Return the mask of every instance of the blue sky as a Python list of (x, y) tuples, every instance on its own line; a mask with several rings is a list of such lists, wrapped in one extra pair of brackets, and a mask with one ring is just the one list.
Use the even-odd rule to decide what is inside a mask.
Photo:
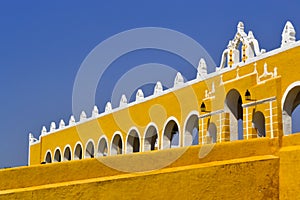
[[(129, 29), (141, 27), (162, 27), (172, 29), (183, 33), (191, 37), (201, 44), (213, 58), (216, 64), (219, 64), (221, 53), (235, 33), (238, 21), (244, 21), (246, 31), (251, 30), (259, 41), (261, 47), (270, 50), (280, 46), (282, 29), (287, 20), (291, 20), (296, 30), (300, 31), (300, 22), (299, 1), (259, 1), (255, 0), (246, 2), (240, 1), (188, 1), (111, 1), (104, 3), (97, 1), (52, 1), (46, 3), (30, 1), (0, 1), (0, 65), (1, 69), (0, 78), (1, 85), (0, 146), (0, 167), (7, 167), (27, 164), (28, 141), (28, 133), (32, 132), (38, 138), (42, 126), (46, 125), (48, 129), (51, 121), (57, 122), (62, 118), (67, 122), (72, 112), (72, 90), (77, 71), (84, 59), (91, 50), (102, 41), (115, 34)], [(112, 85), (122, 73), (137, 64), (156, 62), (171, 65), (178, 70), (182, 70), (186, 64), (183, 60), (164, 52), (151, 50), (143, 52), (133, 52), (127, 57), (121, 58), (114, 63), (109, 73), (118, 74), (106, 84)], [(110, 99), (109, 91), (96, 95), (96, 101), (100, 111), (103, 111), (105, 103)], [(190, 80), (195, 75), (193, 70), (187, 70), (183, 74)]]

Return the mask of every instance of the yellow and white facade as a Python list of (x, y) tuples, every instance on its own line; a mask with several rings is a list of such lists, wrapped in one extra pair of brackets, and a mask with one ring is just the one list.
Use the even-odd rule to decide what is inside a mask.
[(175, 78), (174, 87), (164, 91), (160, 82), (157, 83), (152, 96), (145, 97), (140, 89), (137, 93), (135, 102), (127, 103), (126, 97), (122, 96), (119, 107), (112, 109), (111, 104), (107, 104), (105, 112), (99, 114), (96, 105), (89, 119), (83, 111), (77, 123), (72, 115), (68, 125), (61, 121), (58, 128), (53, 122), (48, 132), (44, 126), (39, 138), (35, 139), (30, 133), (29, 140), (29, 165), (36, 165), (44, 162), (48, 163), (122, 154), (126, 154), (179, 147), (201, 144), (230, 142), (236, 140), (248, 140), (259, 137), (276, 138), (291, 134), (292, 113), (300, 101), (300, 73), (299, 69), (300, 63), (300, 42), (295, 40), (295, 31), (291, 23), (287, 22), (283, 30), (281, 47), (269, 52), (259, 48), (258, 42), (254, 37), (252, 32), (245, 34), (243, 23), (239, 22), (234, 39), (230, 41), (227, 48), (223, 53), (220, 68), (216, 68), (216, 72), (207, 75), (205, 62), (202, 58), (199, 63), (197, 78), (186, 83), (179, 72)]

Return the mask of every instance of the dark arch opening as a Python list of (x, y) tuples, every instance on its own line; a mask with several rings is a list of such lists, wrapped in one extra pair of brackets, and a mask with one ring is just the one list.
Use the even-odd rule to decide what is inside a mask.
[(300, 126), (297, 120), (300, 115), (300, 111), (299, 107), (300, 101), (300, 86), (295, 86), (289, 91), (284, 102), (283, 107), (282, 115), (283, 125), (283, 130), (285, 135), (293, 133), (300, 131)]
[(208, 126), (207, 134), (208, 138), (207, 144), (208, 143), (216, 143), (217, 141), (217, 126), (214, 124), (216, 123), (210, 122)]
[(94, 151), (95, 151), (94, 147), (94, 143), (91, 141), (89, 141), (86, 147), (85, 156), (85, 158), (94, 158)]
[(55, 152), (53, 162), (61, 162), (61, 153), (59, 149), (58, 148)]
[(116, 134), (113, 139), (111, 149), (111, 155), (113, 155), (122, 154), (123, 148), (122, 139), (120, 135), (118, 134)]
[(49, 152), (47, 152), (45, 160), (46, 163), (51, 163), (52, 162), (51, 153)]
[(75, 148), (74, 156), (74, 160), (78, 160), (82, 159), (82, 146), (79, 144), (77, 144)]
[(188, 119), (185, 126), (184, 137), (184, 146), (197, 145), (199, 140), (198, 136), (199, 128), (199, 122), (198, 115), (194, 114), (188, 118)]
[(265, 118), (263, 113), (259, 111), (258, 111), (254, 113), (253, 116), (252, 124), (253, 130), (258, 137), (264, 137), (266, 136), (265, 125)]
[(97, 156), (107, 156), (108, 154), (108, 147), (107, 142), (105, 138), (101, 138), (100, 142), (99, 140), (98, 149)]
[(226, 96), (224, 107), (225, 112), (229, 112), (230, 128), (230, 140), (235, 140), (239, 139), (239, 140), (243, 139), (243, 113), (242, 102), (242, 98), (240, 94), (236, 89), (231, 89)]
[(157, 145), (158, 139), (157, 141), (158, 137), (158, 134), (156, 128), (153, 126), (149, 126), (145, 134), (144, 147), (144, 151), (148, 151), (157, 149), (158, 143)]
[(165, 127), (163, 135), (163, 149), (171, 148), (174, 147), (178, 147), (179, 145), (179, 131), (177, 123), (173, 120), (170, 120)]
[(138, 134), (136, 130), (132, 130), (128, 133), (127, 142), (127, 153), (132, 153), (139, 152), (140, 150), (140, 139)]
[(66, 147), (64, 153), (64, 161), (70, 161), (71, 159), (71, 152), (70, 147)]

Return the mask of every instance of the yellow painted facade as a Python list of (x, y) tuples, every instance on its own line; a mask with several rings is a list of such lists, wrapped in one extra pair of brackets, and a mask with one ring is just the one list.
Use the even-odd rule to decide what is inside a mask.
[[(96, 116), (81, 120), (48, 132), (44, 130), (38, 140), (30, 137), (28, 167), (0, 170), (0, 199), (73, 199), (77, 197), (81, 199), (93, 198), (124, 199), (299, 199), (300, 178), (300, 134), (292, 134), (292, 113), (300, 102), (300, 58), (300, 43), (287, 38), (283, 39), (282, 47), (269, 52), (262, 52), (253, 57), (248, 47), (256, 44), (249, 32), (250, 43), (242, 44), (242, 62), (237, 62), (235, 52), (242, 41), (238, 32), (233, 42), (224, 53), (229, 52), (226, 68), (217, 69), (215, 73), (176, 86), (157, 95), (150, 96), (139, 102), (132, 102), (125, 106), (107, 111)], [(238, 31), (244, 26), (239, 23)]]

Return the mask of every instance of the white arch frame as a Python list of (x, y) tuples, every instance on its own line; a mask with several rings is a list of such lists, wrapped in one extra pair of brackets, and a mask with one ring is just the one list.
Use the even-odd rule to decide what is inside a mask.
[(180, 147), (181, 145), (181, 131), (182, 133), (180, 123), (178, 121), (174, 116), (170, 116), (172, 117), (169, 117), (166, 121), (163, 126), (161, 141), (161, 149), (164, 149), (164, 134), (166, 126), (169, 122), (173, 120), (177, 124), (178, 128), (179, 138), (179, 143), (177, 147)]
[(112, 137), (111, 136), (110, 149), (110, 154), (108, 155), (119, 155), (117, 154), (111, 154), (112, 152), (113, 145), (113, 141), (116, 135), (120, 135), (121, 140), (122, 144), (122, 154), (124, 154), (124, 150), (125, 148), (124, 143), (124, 139), (122, 133), (120, 131), (116, 131), (116, 133), (115, 131)]
[[(183, 146), (187, 146), (185, 144), (185, 132), (188, 121), (192, 115), (197, 115), (199, 121), (199, 112), (196, 110), (194, 110), (190, 112), (187, 116), (184, 123), (183, 130), (183, 134), (182, 132), (183, 136), (183, 140), (182, 138), (183, 142)], [(199, 131), (198, 129), (198, 133), (199, 135)], [(199, 142), (199, 137), (198, 140)]]
[[(53, 157), (52, 161), (53, 159), (53, 163), (56, 162), (61, 162), (62, 160), (62, 153), (60, 148), (58, 147), (56, 147), (54, 151)], [(58, 152), (59, 150), (60, 157), (60, 161), (57, 161), (55, 158), (57, 150)]]
[[(62, 161), (71, 161), (72, 159), (72, 149), (70, 145), (68, 143), (64, 148), (62, 158), (63, 158)], [(70, 160), (65, 159), (65, 153), (67, 148), (71, 149), (70, 150)]]
[(44, 162), (48, 163), (50, 162), (48, 162), (46, 160), (48, 152), (50, 155), (51, 162), (49, 163), (52, 163), (53, 163), (52, 154), (50, 149), (48, 149), (45, 154), (44, 158)]
[(143, 138), (142, 151), (143, 152), (145, 151), (145, 147), (144, 144), (146, 140), (146, 134), (149, 128), (152, 126), (156, 129), (157, 135), (157, 150), (160, 150), (160, 137), (159, 130), (157, 126), (154, 122), (150, 122), (150, 124), (149, 122), (145, 129)]
[[(287, 135), (292, 134), (292, 128), (291, 124), (292, 125), (291, 123), (290, 126), (291, 131), (288, 131), (291, 133), (286, 133), (286, 128), (287, 130), (284, 119), (285, 118), (284, 113), (284, 104), (286, 100), (287, 96), (292, 89), (298, 86), (300, 86), (300, 81), (296, 81), (296, 82), (291, 83), (286, 89), (281, 99), (281, 104), (282, 118), (283, 134), (283, 135)], [(292, 120), (291, 115), (290, 117), (291, 119), (289, 120)]]
[(142, 145), (141, 136), (138, 130), (134, 125), (133, 127), (131, 127), (127, 133), (126, 138), (125, 145), (125, 149), (124, 147), (125, 151), (125, 154), (136, 153), (138, 152), (128, 152), (128, 145), (127, 147), (128, 139), (129, 135), (131, 131), (136, 131), (138, 135), (139, 139), (139, 145), (140, 143), (139, 147), (139, 151), (140, 153), (142, 148), (141, 147)]
[(81, 159), (80, 158), (75, 158), (76, 154), (75, 152), (76, 150), (77, 145), (80, 145), (82, 153), (82, 157), (81, 155), (82, 159), (81, 157), (82, 160), (83, 158), (83, 152), (84, 154), (83, 150), (83, 146), (81, 142), (80, 141), (76, 142), (76, 144), (74, 146), (73, 159), (74, 160), (79, 160)]
[[(93, 139), (90, 139), (86, 142), (84, 150), (84, 154), (83, 158), (85, 159), (90, 158), (94, 158), (95, 156), (95, 149), (96, 147)], [(87, 148), (89, 143), (92, 143), (93, 147), (94, 154), (93, 152), (94, 155), (91, 155), (90, 157), (86, 155), (87, 151)]]
[(100, 141), (104, 139), (106, 143), (107, 147), (107, 155), (104, 156), (106, 156), (110, 155), (110, 150), (108, 138), (107, 139), (106, 135), (102, 135), (98, 140), (97, 145), (97, 151), (95, 157), (101, 157), (105, 155), (100, 156), (99, 154), (100, 142)]

